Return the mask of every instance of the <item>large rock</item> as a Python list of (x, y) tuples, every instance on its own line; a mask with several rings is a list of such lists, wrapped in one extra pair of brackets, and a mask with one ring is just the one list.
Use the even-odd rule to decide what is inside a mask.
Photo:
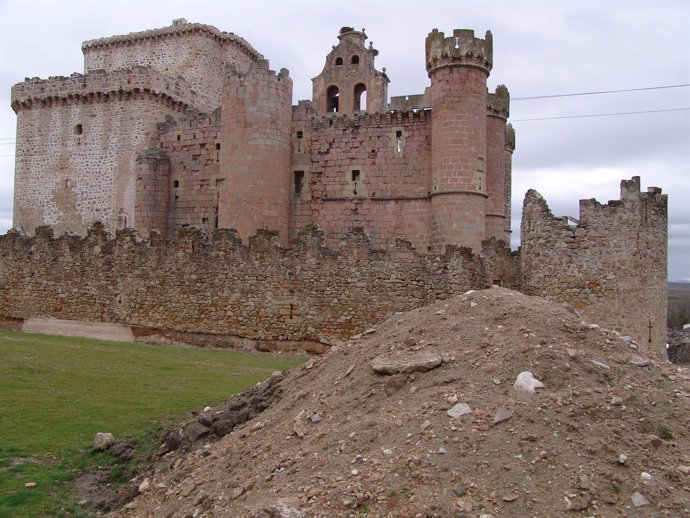
[(373, 369), (376, 373), (387, 375), (392, 375), (400, 373), (423, 372), (436, 368), (442, 364), (442, 356), (440, 352), (420, 350), (421, 351), (401, 351), (389, 352), (378, 355), (372, 360), (371, 365)]
[(93, 446), (93, 450), (100, 451), (108, 449), (114, 442), (113, 434), (109, 433), (105, 433), (99, 432), (95, 436)]

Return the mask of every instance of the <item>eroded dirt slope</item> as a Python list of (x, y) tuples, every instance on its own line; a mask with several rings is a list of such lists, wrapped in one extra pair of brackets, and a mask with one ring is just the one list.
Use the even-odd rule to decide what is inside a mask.
[[(586, 323), (571, 308), (497, 287), (468, 294), (396, 316), (279, 379), (270, 407), (216, 442), (204, 436), (185, 451), (178, 449), (163, 456), (149, 479), (149, 489), (111, 517), (418, 517), (690, 516), (689, 372), (640, 352), (631, 340)], [(530, 371), (544, 386), (531, 395), (515, 389), (514, 382), (522, 371)], [(376, 373), (371, 363), (381, 370), (431, 368), (427, 372)], [(201, 417), (211, 422), (214, 410)]]

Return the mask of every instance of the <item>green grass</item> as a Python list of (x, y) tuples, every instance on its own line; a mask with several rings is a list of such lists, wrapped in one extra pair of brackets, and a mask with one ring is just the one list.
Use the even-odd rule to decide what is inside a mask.
[[(306, 357), (274, 356), (229, 351), (129, 344), (77, 338), (56, 337), (0, 330), (0, 516), (40, 517), (45, 516), (88, 516), (76, 510), (70, 500), (68, 480), (80, 469), (105, 460), (87, 452), (96, 432), (112, 432), (116, 439), (133, 436), (153, 447), (161, 429), (173, 418), (183, 418), (184, 412), (218, 402), (269, 377), (273, 371), (291, 368), (305, 361)], [(37, 482), (36, 489), (24, 489), (24, 482)], [(12, 465), (15, 458), (31, 460), (19, 465)], [(116, 475), (123, 468), (114, 465), (113, 471)]]

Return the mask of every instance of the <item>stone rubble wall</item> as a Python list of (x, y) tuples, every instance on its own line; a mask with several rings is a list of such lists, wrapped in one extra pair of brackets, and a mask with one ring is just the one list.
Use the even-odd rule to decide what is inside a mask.
[(300, 234), (292, 248), (281, 248), (276, 231), (264, 230), (251, 237), (248, 246), (243, 245), (234, 231), (218, 230), (209, 236), (197, 229), (179, 229), (175, 239), (164, 240), (154, 233), (149, 240), (141, 240), (133, 230), (122, 230), (111, 240), (101, 225), (94, 225), (85, 238), (64, 235), (54, 240), (50, 227), (40, 227), (33, 238), (12, 231), (0, 237), (0, 321), (45, 317), (94, 322), (110, 322), (141, 328), (270, 341), (307, 341), (329, 343), (363, 331), (397, 311), (404, 311), (487, 285), (486, 265), (468, 250), (450, 247), (444, 256), (417, 254), (407, 242), (398, 241), (388, 250), (375, 249), (362, 229), (353, 229), (337, 250), (324, 247), (322, 232), (312, 227)]
[(567, 219), (553, 216), (545, 200), (534, 190), (529, 191), (524, 201), (521, 231), (521, 269), (523, 292), (532, 295), (547, 296), (570, 304), (580, 311), (585, 319), (631, 336), (642, 347), (665, 355), (667, 303), (667, 197), (657, 188), (649, 188), (647, 193), (640, 193), (640, 177), (621, 181), (621, 199), (602, 205), (593, 199), (580, 201), (580, 218), (578, 224), (569, 224)]

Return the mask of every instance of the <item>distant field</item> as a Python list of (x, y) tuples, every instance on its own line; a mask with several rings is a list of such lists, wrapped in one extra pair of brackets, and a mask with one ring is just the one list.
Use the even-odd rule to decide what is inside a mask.
[(668, 288), (668, 327), (678, 330), (681, 329), (683, 324), (690, 323), (690, 283), (669, 283)]
[[(222, 400), (269, 377), (273, 371), (291, 368), (305, 361), (306, 357), (265, 355), (229, 351), (130, 344), (84, 339), (25, 334), (11, 331), (0, 331), (0, 491), (0, 517), (18, 517), (65, 516), (60, 508), (72, 510), (71, 516), (88, 516), (71, 507), (69, 491), (65, 481), (73, 477), (74, 469), (83, 466), (95, 432), (112, 432), (117, 439), (126, 436), (140, 436), (147, 431), (158, 430), (172, 417), (181, 418), (185, 412)], [(38, 482), (36, 489), (24, 489), (25, 482)]]

